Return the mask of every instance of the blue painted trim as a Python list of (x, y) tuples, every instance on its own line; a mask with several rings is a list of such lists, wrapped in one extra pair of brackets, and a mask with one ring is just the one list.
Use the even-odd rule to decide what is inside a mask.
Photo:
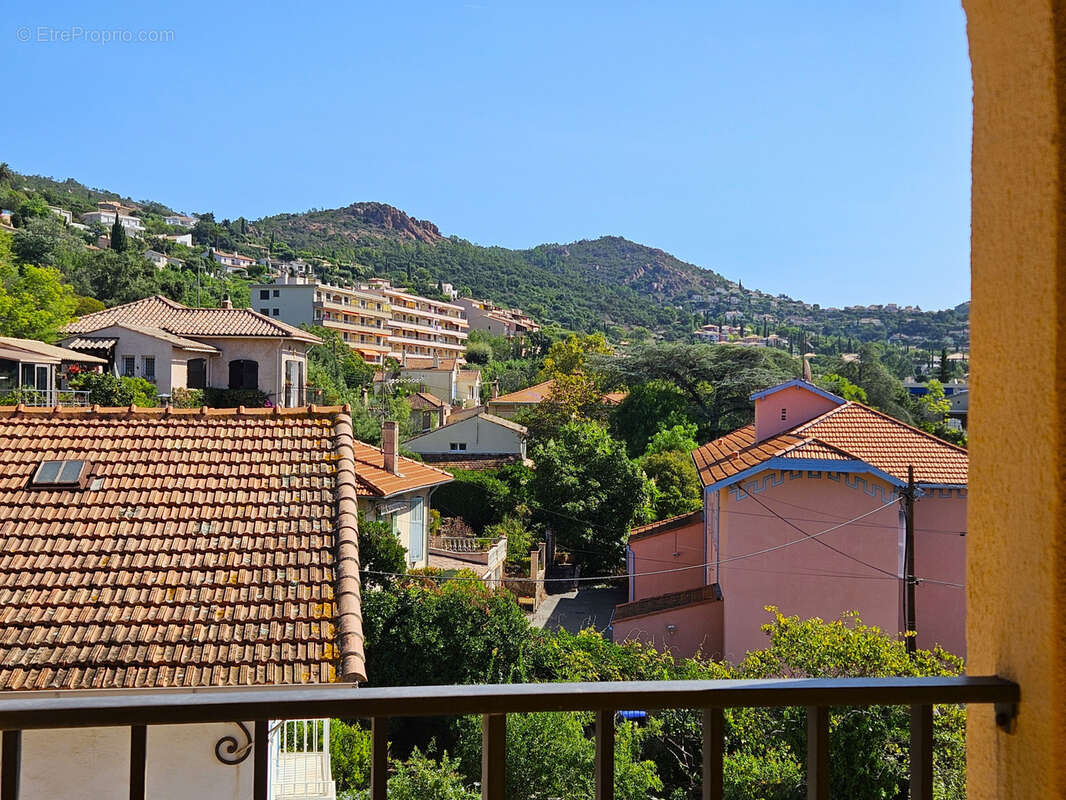
[(800, 379), (793, 379), (789, 381), (760, 391), (752, 394), (749, 399), (753, 401), (760, 399), (789, 388), (798, 387), (811, 392), (839, 405), (842, 405), (847, 401), (813, 384)]
[(880, 478), (893, 486), (902, 487), (906, 483), (862, 461), (840, 461), (824, 459), (794, 459), (779, 457), (774, 457), (762, 463), (706, 487), (708, 491), (715, 490), (728, 486), (764, 471), (779, 470), (787, 472), (808, 471), (851, 473), (868, 473)]

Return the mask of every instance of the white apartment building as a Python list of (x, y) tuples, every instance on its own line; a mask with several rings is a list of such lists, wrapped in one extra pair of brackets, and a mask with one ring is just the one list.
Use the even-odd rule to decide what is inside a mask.
[(381, 364), (391, 351), (391, 311), (388, 301), (379, 294), (362, 289), (329, 285), (283, 274), (273, 283), (252, 285), (251, 290), (251, 307), (263, 314), (295, 326), (304, 324), (321, 326), (337, 331), (345, 342), (369, 363)]
[(461, 358), (466, 348), (469, 324), (462, 307), (456, 304), (425, 298), (394, 287), (385, 279), (373, 279), (369, 290), (387, 299), (391, 309), (391, 351), (389, 355), (397, 359), (407, 356), (447, 359)]

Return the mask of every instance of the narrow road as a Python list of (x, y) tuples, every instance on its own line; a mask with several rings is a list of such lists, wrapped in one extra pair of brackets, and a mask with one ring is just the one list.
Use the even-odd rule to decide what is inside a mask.
[(550, 595), (533, 616), (532, 623), (535, 627), (551, 630), (562, 628), (574, 634), (586, 628), (592, 628), (601, 633), (609, 626), (614, 606), (626, 601), (626, 589), (622, 587), (600, 587), (582, 586), (578, 589), (566, 593)]

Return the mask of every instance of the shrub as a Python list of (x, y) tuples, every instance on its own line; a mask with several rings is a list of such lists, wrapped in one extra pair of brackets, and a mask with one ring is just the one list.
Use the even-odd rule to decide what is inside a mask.
[(386, 586), (391, 585), (394, 579), (392, 575), (406, 573), (406, 550), (392, 531), (390, 523), (383, 521), (368, 521), (361, 512), (358, 517), (360, 566), (363, 573), (363, 584), (367, 586), (379, 585)]
[(171, 396), (171, 405), (178, 408), (196, 408), (204, 406), (204, 394), (203, 390), (197, 389), (191, 389), (179, 387), (173, 390)]
[(208, 388), (203, 390), (204, 402), (207, 406), (217, 408), (236, 408), (241, 406), (259, 408), (270, 405), (268, 394), (257, 389), (228, 389)]
[(115, 407), (134, 405), (142, 407), (155, 407), (157, 403), (157, 393), (155, 385), (143, 378), (117, 377), (111, 373), (81, 372), (70, 378), (70, 385), (74, 389), (88, 392), (88, 403), (102, 406)]

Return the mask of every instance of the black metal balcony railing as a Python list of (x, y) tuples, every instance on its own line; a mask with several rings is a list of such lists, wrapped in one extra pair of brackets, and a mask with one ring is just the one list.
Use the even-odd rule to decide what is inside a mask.
[(79, 727), (131, 726), (130, 799), (144, 800), (146, 780), (146, 726), (255, 720), (252, 754), (254, 766), (253, 799), (267, 800), (269, 773), (269, 720), (324, 718), (370, 718), (372, 730), (371, 799), (386, 800), (387, 724), (389, 717), (483, 715), (482, 796), (486, 800), (503, 800), (505, 794), (506, 714), (558, 711), (595, 711), (595, 779), (597, 800), (611, 800), (614, 795), (614, 712), (621, 709), (703, 708), (703, 800), (721, 800), (725, 708), (802, 706), (808, 709), (808, 798), (826, 800), (829, 796), (829, 709), (842, 706), (907, 705), (911, 710), (911, 800), (931, 800), (933, 787), (933, 705), (938, 704), (996, 704), (996, 723), (1009, 729), (1021, 696), (1018, 684), (995, 677), (947, 677), (685, 681), (406, 687), (363, 689), (346, 686), (212, 688), (191, 690), (41, 691), (8, 693), (0, 698), (0, 727), (3, 731), (0, 800), (18, 800), (22, 730)]

